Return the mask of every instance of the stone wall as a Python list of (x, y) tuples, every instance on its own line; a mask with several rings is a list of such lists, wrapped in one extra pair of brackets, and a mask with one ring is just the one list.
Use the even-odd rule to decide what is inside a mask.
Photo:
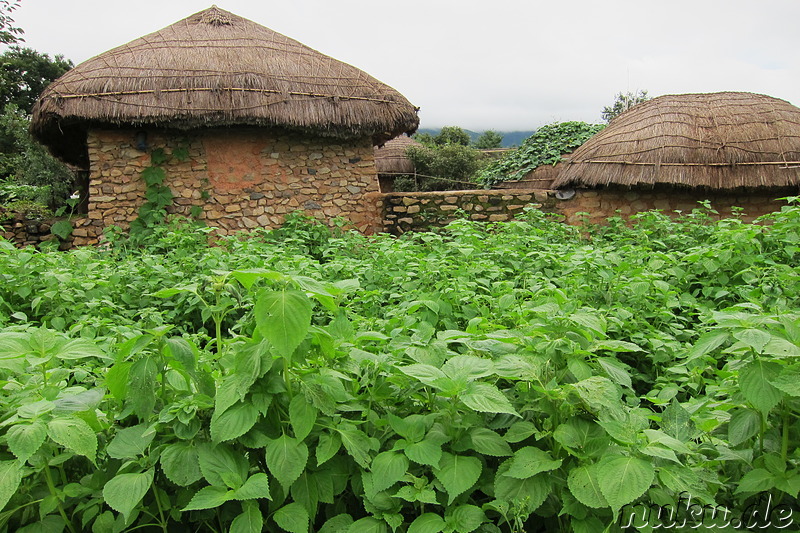
[[(577, 224), (587, 218), (591, 223), (601, 223), (610, 217), (620, 215), (626, 218), (635, 213), (653, 210), (660, 210), (666, 214), (689, 213), (700, 206), (699, 201), (708, 200), (721, 217), (731, 217), (735, 207), (742, 208), (742, 219), (749, 222), (763, 215), (780, 210), (785, 202), (777, 199), (797, 193), (797, 191), (752, 192), (727, 193), (717, 192), (712, 193), (681, 191), (640, 191), (607, 189), (593, 190), (585, 190), (577, 189), (572, 199), (563, 201), (555, 201), (554, 210), (563, 215), (568, 223)], [(580, 213), (589, 213), (588, 217)]]
[(586, 220), (592, 223), (603, 223), (608, 217), (619, 216), (626, 218), (635, 213), (657, 209), (667, 214), (677, 215), (676, 211), (687, 213), (700, 206), (699, 200), (709, 200), (721, 217), (732, 216), (735, 207), (742, 208), (742, 220), (750, 221), (765, 214), (780, 210), (785, 203), (776, 198), (798, 193), (794, 191), (775, 191), (771, 193), (718, 193), (710, 194), (669, 191), (591, 190), (577, 190), (572, 198), (565, 200), (556, 199), (554, 191), (522, 189), (506, 189), (502, 190), (473, 190), (461, 191), (394, 193), (383, 194), (379, 202), (379, 207), (382, 211), (385, 231), (396, 235), (411, 231), (422, 231), (434, 227), (440, 227), (457, 218), (465, 216), (472, 220), (493, 222), (511, 220), (528, 206), (559, 215), (569, 224), (579, 224)]
[(463, 190), (453, 191), (391, 193), (384, 194), (378, 202), (378, 207), (382, 210), (384, 231), (397, 235), (410, 231), (423, 231), (430, 228), (443, 226), (457, 218), (467, 217), (472, 220), (493, 222), (508, 221), (523, 211), (526, 206), (532, 206), (550, 211), (556, 200), (543, 191), (519, 190)]
[[(378, 188), (372, 145), (369, 139), (347, 142), (250, 128), (189, 132), (147, 131), (147, 151), (136, 149), (136, 130), (91, 130), (87, 138), (90, 167), (88, 218), (77, 220), (74, 235), (76, 245), (96, 243), (104, 228), (113, 224), (125, 229), (137, 218), (139, 208), (144, 202), (146, 186), (140, 175), (150, 164), (150, 151), (161, 147), (169, 157), (162, 166), (168, 175), (164, 185), (169, 186), (174, 196), (171, 212), (189, 216), (193, 208), (200, 211), (198, 217), (223, 234), (260, 227), (273, 228), (281, 225), (286, 214), (298, 209), (327, 222), (338, 216), (348, 219), (360, 232), (371, 233), (381, 229), (376, 203)], [(170, 155), (178, 149), (185, 149), (189, 158), (181, 162)]]
[[(16, 216), (10, 220), (0, 222), (0, 236), (20, 247), (34, 246), (38, 248), (43, 242), (54, 241), (58, 242), (58, 238), (52, 234), (50, 230), (54, 220), (32, 220), (26, 219), (20, 216)], [(65, 250), (71, 248), (71, 241), (67, 241), (59, 244), (60, 248)]]

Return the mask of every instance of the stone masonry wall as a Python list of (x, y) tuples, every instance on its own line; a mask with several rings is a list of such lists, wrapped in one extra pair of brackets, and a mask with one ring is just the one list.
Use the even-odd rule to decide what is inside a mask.
[(466, 216), (472, 220), (494, 222), (511, 220), (528, 205), (547, 210), (554, 204), (554, 198), (550, 198), (545, 191), (519, 190), (464, 190), (456, 191), (393, 193), (383, 194), (377, 205), (383, 212), (384, 231), (397, 235), (410, 231), (422, 231), (435, 227), (441, 227), (458, 218)]
[(779, 192), (755, 194), (751, 193), (713, 194), (668, 191), (592, 190), (577, 190), (570, 200), (557, 200), (553, 191), (522, 189), (506, 190), (476, 190), (433, 192), (389, 193), (383, 195), (377, 204), (382, 211), (385, 231), (397, 235), (410, 231), (422, 231), (435, 227), (440, 227), (457, 218), (465, 216), (472, 220), (493, 222), (510, 220), (529, 206), (562, 216), (568, 224), (579, 224), (586, 220), (593, 223), (603, 223), (607, 218), (620, 215), (626, 218), (635, 213), (657, 209), (667, 214), (688, 213), (700, 206), (699, 200), (709, 200), (721, 217), (733, 215), (733, 206), (742, 208), (742, 219), (749, 222), (758, 217), (781, 209), (785, 202), (776, 199), (789, 194)]
[(588, 220), (593, 223), (602, 223), (609, 217), (620, 215), (626, 218), (635, 213), (653, 210), (660, 210), (666, 214), (676, 214), (675, 212), (689, 213), (694, 209), (701, 207), (699, 201), (708, 200), (721, 217), (730, 217), (733, 213), (733, 207), (742, 208), (742, 219), (749, 222), (763, 215), (780, 210), (787, 202), (776, 199), (790, 195), (786, 192), (740, 193), (671, 191), (642, 191), (605, 189), (597, 190), (578, 190), (572, 199), (564, 201), (556, 201), (554, 206), (556, 211), (564, 216), (567, 223), (574, 224), (580, 223), (585, 217), (582, 213), (589, 213)]
[(45, 220), (29, 220), (18, 216), (12, 219), (0, 222), (0, 237), (9, 241), (20, 247), (32, 246), (38, 248), (45, 242), (55, 241), (60, 249), (65, 250), (71, 248), (72, 244), (71, 238), (64, 242), (59, 242), (59, 239), (51, 233), (51, 226), (56, 221), (55, 219)]
[(146, 186), (139, 174), (150, 165), (150, 151), (162, 147), (168, 156), (180, 147), (188, 151), (188, 160), (182, 161), (172, 158), (162, 165), (166, 172), (166, 182), (174, 196), (170, 212), (188, 216), (195, 205), (201, 209), (200, 218), (223, 234), (260, 227), (273, 228), (281, 225), (286, 214), (298, 209), (327, 222), (336, 217), (346, 218), (359, 230), (365, 233), (380, 231), (380, 218), (376, 208), (378, 185), (371, 142), (367, 139), (349, 142), (244, 128), (190, 132), (147, 131), (148, 150), (144, 152), (135, 148), (136, 130), (91, 130), (87, 136), (90, 164), (89, 207), (87, 217), (75, 221), (74, 240), (76, 245), (96, 243), (104, 228), (113, 224), (125, 229), (137, 218), (139, 207), (144, 203)]

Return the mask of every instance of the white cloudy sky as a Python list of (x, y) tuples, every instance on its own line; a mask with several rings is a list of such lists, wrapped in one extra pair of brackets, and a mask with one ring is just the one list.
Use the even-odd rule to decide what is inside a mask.
[(21, 6), (12, 16), (25, 32), (26, 46), (51, 54), (60, 53), (77, 63), (211, 6), (211, 2), (357, 67), (399, 90), (419, 108), (423, 128), (456, 125), (475, 130), (529, 130), (554, 121), (579, 120), (599, 123), (602, 107), (612, 103), (616, 92), (647, 90), (651, 96), (691, 92), (746, 91), (766, 94), (800, 104), (800, 0), (407, 0), (400, 2), (353, 0), (132, 0), (21, 0)]

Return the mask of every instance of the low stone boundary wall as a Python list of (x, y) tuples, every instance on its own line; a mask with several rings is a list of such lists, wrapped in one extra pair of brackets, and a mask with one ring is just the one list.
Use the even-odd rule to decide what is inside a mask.
[(458, 218), (468, 217), (472, 220), (494, 222), (511, 220), (527, 206), (531, 206), (545, 210), (553, 210), (556, 200), (545, 191), (519, 190), (462, 190), (454, 191), (391, 193), (382, 194), (378, 201), (378, 210), (383, 213), (383, 225), (386, 232), (397, 235), (410, 231), (422, 231), (435, 227), (441, 227)]
[[(34, 246), (38, 248), (42, 243), (52, 241), (58, 242), (58, 238), (50, 232), (52, 225), (57, 220), (29, 220), (17, 217), (18, 218), (0, 223), (0, 236), (20, 247)], [(59, 248), (63, 250), (69, 249), (73, 246), (71, 240), (59, 243)]]
[(668, 215), (687, 214), (701, 206), (700, 201), (708, 200), (717, 212), (712, 218), (739, 216), (748, 223), (763, 215), (780, 210), (787, 203), (779, 198), (798, 193), (796, 191), (742, 192), (643, 191), (607, 189), (587, 190), (578, 189), (567, 199), (556, 199), (556, 191), (523, 189), (501, 189), (430, 192), (389, 193), (381, 195), (377, 208), (383, 212), (384, 231), (397, 235), (410, 231), (420, 231), (443, 226), (457, 218), (467, 217), (472, 220), (493, 222), (511, 220), (528, 206), (559, 215), (569, 224), (595, 223), (602, 224), (610, 217), (619, 216), (627, 218), (639, 212), (659, 210)]

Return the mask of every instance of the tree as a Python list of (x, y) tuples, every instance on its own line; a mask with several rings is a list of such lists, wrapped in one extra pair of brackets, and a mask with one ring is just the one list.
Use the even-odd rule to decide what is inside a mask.
[(14, 44), (25, 41), (20, 37), (24, 33), (21, 28), (14, 26), (15, 23), (10, 14), (19, 7), (19, 0), (0, 0), (0, 43), (5, 44)]
[(487, 130), (480, 135), (473, 144), (474, 148), (485, 150), (501, 148), (503, 139), (503, 136), (494, 130)]
[(46, 54), (40, 53), (32, 49), (13, 46), (0, 56), (0, 108), (4, 108), (9, 103), (13, 104), (26, 113), (30, 114), (33, 106), (39, 96), (48, 85), (73, 67), (73, 63), (61, 55), (57, 55), (52, 59)]
[(441, 130), (433, 139), (434, 143), (440, 146), (451, 145), (469, 146), (470, 142), (470, 135), (460, 127), (452, 126), (444, 126)]
[[(459, 144), (444, 144), (446, 145), (420, 146), (412, 146), (407, 149), (406, 154), (414, 163), (418, 176), (415, 185), (412, 189), (422, 191), (464, 189), (465, 185), (471, 182), (473, 176), (480, 167), (479, 152), (473, 148)], [(399, 182), (395, 180), (396, 188)]]
[(65, 165), (51, 156), (43, 146), (34, 140), (28, 131), (29, 119), (27, 115), (13, 104), (8, 104), (0, 116), (0, 182), (9, 182), (18, 184), (31, 185), (42, 188), (39, 200), (55, 208), (62, 204), (73, 191), (75, 177)]
[(601, 115), (603, 120), (607, 123), (624, 112), (639, 104), (650, 100), (646, 90), (640, 90), (635, 93), (630, 92), (616, 94), (614, 103), (610, 106), (604, 107)]

